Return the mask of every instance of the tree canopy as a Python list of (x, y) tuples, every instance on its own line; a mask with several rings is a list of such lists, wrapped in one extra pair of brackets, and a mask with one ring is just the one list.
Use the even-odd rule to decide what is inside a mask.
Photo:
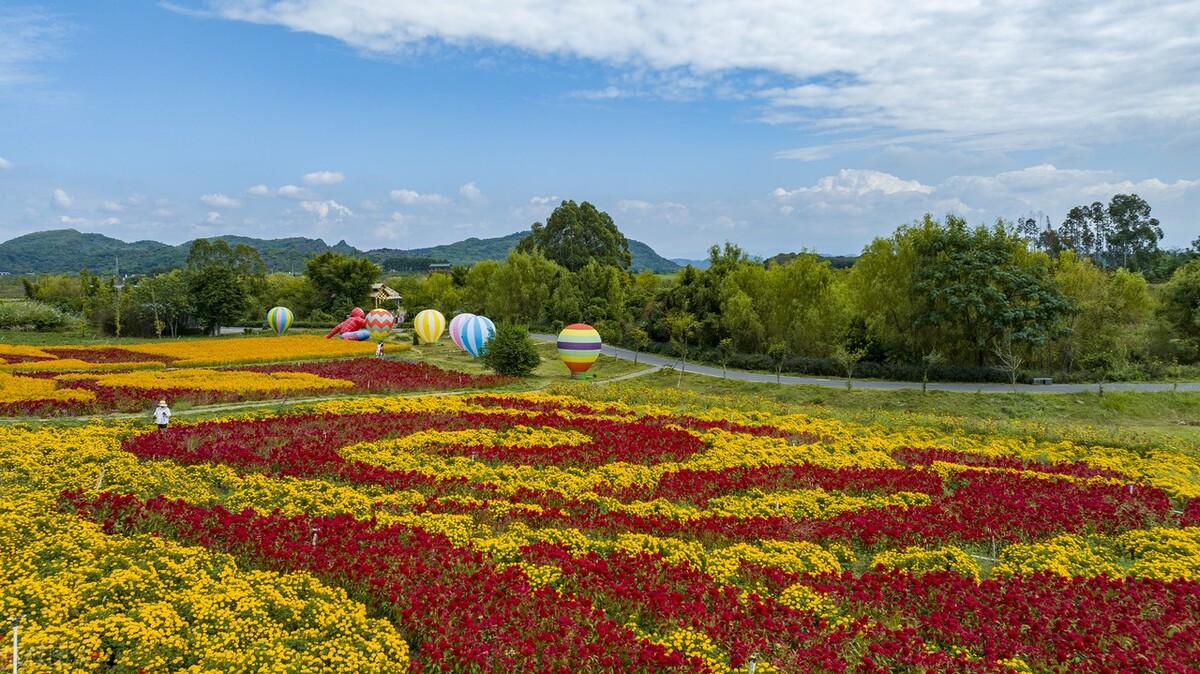
[(618, 229), (610, 216), (587, 201), (577, 204), (571, 200), (564, 200), (547, 219), (545, 224), (533, 223), (531, 233), (520, 241), (517, 249), (523, 252), (531, 252), (537, 248), (548, 259), (557, 263), (572, 272), (576, 272), (592, 261), (624, 270), (629, 268), (631, 261), (627, 239)]
[(207, 331), (212, 331), (222, 325), (233, 323), (242, 316), (248, 306), (250, 291), (253, 284), (264, 276), (266, 267), (261, 257), (253, 247), (241, 243), (231, 249), (224, 240), (218, 239), (212, 242), (204, 239), (196, 239), (192, 244), (189, 252), (185, 276), (191, 308), (196, 318)]
[(365, 303), (370, 297), (371, 286), (376, 282), (380, 274), (380, 267), (366, 258), (356, 258), (340, 253), (329, 251), (310, 257), (306, 263), (306, 273), (309, 280), (322, 299), (320, 308), (336, 316), (347, 313), (354, 307)]

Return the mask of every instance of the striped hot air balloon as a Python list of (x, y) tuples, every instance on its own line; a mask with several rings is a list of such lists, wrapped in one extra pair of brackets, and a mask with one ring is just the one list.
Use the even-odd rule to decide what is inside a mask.
[(280, 337), (286, 332), (293, 322), (294, 317), (292, 311), (286, 307), (280, 306), (276, 306), (269, 310), (267, 314), (267, 323)]
[(559, 335), (557, 341), (557, 347), (560, 357), (572, 374), (572, 378), (580, 378), (592, 365), (597, 359), (601, 350), (602, 343), (599, 333), (590, 325), (579, 323), (567, 326)]
[(365, 315), (366, 322), (365, 327), (373, 340), (381, 341), (386, 338), (391, 331), (395, 323), (395, 317), (389, 310), (378, 308), (370, 311)]
[(478, 358), (484, 350), (486, 343), (494, 336), (496, 331), (494, 323), (485, 316), (473, 316), (462, 323), (460, 334), (464, 349), (474, 357)]
[(461, 338), (461, 329), (464, 322), (470, 318), (474, 317), (474, 314), (464, 312), (456, 315), (450, 320), (447, 330), (451, 339), (460, 350), (466, 350)]
[(420, 339), (422, 343), (436, 343), (440, 338), (444, 330), (446, 322), (443, 314), (437, 310), (431, 309), (425, 309), (417, 314), (414, 320), (414, 331)]

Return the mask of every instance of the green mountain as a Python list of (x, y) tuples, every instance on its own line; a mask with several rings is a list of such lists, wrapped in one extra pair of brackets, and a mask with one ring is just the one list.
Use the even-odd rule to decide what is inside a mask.
[[(832, 269), (844, 269), (852, 267), (857, 260), (859, 256), (825, 255), (818, 254), (817, 257), (824, 261), (828, 261)], [(780, 253), (772, 257), (764, 260), (764, 264), (786, 264), (800, 255), (806, 253)]]
[[(185, 265), (191, 242), (174, 246), (152, 241), (128, 243), (99, 234), (64, 229), (30, 233), (0, 244), (0, 270), (12, 273), (76, 273), (85, 268), (93, 272), (103, 274), (115, 273), (118, 267), (125, 274), (157, 273)], [(467, 265), (486, 259), (503, 260), (527, 232), (519, 232), (502, 237), (487, 239), (470, 238), (453, 244), (417, 249), (377, 249), (362, 251), (341, 240), (331, 247), (322, 240), (299, 237), (269, 240), (233, 235), (210, 237), (223, 239), (231, 246), (245, 244), (257, 249), (270, 271), (303, 272), (307, 257), (329, 251), (367, 257), (389, 269), (416, 271), (427, 269), (429, 264), (439, 262)], [(643, 243), (630, 240), (629, 246), (635, 270), (649, 269), (658, 272), (673, 272), (679, 266), (660, 256)]]
[(186, 262), (187, 249), (151, 241), (128, 243), (99, 234), (78, 232), (72, 229), (36, 232), (21, 236), (0, 244), (0, 270), (12, 273), (76, 273), (85, 268), (101, 274), (115, 274), (118, 264), (123, 273), (142, 273), (181, 266)]

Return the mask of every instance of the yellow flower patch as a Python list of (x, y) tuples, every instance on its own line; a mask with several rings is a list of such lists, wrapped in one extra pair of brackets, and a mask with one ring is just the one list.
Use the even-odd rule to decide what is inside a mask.
[(1073, 534), (1063, 534), (1044, 542), (1010, 545), (1003, 550), (1000, 557), (1001, 561), (993, 569), (993, 574), (1030, 574), (1040, 571), (1050, 572), (1067, 577), (1083, 576), (1092, 577), (1103, 575), (1116, 576), (1124, 575), (1110, 547), (1105, 545), (1090, 545), (1083, 537)]
[(142, 389), (159, 389), (171, 387), (210, 391), (260, 393), (300, 391), (318, 389), (351, 389), (356, 385), (348, 380), (328, 379), (313, 374), (284, 372), (272, 373), (191, 368), (150, 373), (146, 372), (127, 372), (104, 375), (79, 374), (61, 375), (55, 379), (66, 381), (89, 379), (104, 387), (124, 387)]
[(948, 570), (979, 579), (981, 574), (981, 567), (977, 560), (959, 548), (951, 546), (928, 550), (915, 546), (910, 546), (902, 550), (890, 550), (879, 553), (871, 560), (871, 566), (884, 566), (907, 570), (913, 573), (924, 573), (932, 571)]
[[(368, 341), (342, 340), (338, 338), (326, 339), (321, 336), (302, 334), (298, 335), (167, 341), (159, 343), (131, 345), (123, 348), (130, 351), (172, 358), (174, 367), (204, 367), (299, 360), (358, 357), (374, 355), (375, 343)], [(402, 350), (403, 345), (391, 344), (385, 346), (386, 351)]]
[(293, 671), (405, 672), (408, 659), (406, 643), (389, 623), (367, 617), (363, 605), (350, 601), (341, 589), (327, 587), (309, 575), (240, 570), (230, 556), (147, 537), (122, 538), (105, 536), (96, 525), (65, 515), (0, 511), (0, 540), (7, 542), (0, 550), (0, 613), (25, 615), (21, 630), (22, 662), (31, 671), (110, 671), (109, 661), (127, 671), (256, 671), (285, 664)]
[(19, 362), (0, 365), (0, 369), (13, 372), (85, 372), (108, 371), (146, 370), (161, 370), (165, 369), (165, 364), (158, 361), (131, 362), (94, 363), (72, 358), (56, 358), (52, 360)]
[(4, 372), (0, 372), (0, 403), (15, 403), (40, 400), (71, 401), (89, 402), (95, 399), (94, 393), (86, 390), (72, 389), (58, 389), (54, 380), (17, 376)]

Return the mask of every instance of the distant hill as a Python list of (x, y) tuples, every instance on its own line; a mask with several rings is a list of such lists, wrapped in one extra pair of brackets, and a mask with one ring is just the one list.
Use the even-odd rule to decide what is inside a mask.
[(83, 269), (113, 274), (119, 262), (122, 271), (128, 273), (145, 273), (159, 269), (167, 269), (184, 265), (188, 250), (152, 241), (128, 243), (99, 234), (79, 232), (71, 229), (36, 232), (21, 236), (0, 244), (0, 270), (12, 273), (76, 273)]
[[(852, 267), (859, 257), (855, 256), (840, 256), (822, 255), (818, 254), (817, 257), (822, 260), (828, 261), (832, 269), (842, 269)], [(781, 253), (763, 261), (768, 265), (772, 263), (782, 265), (798, 257), (801, 253)]]
[(710, 265), (710, 260), (706, 258), (704, 259), (695, 259), (673, 258), (670, 260), (680, 267), (691, 266), (696, 269), (701, 270), (707, 269)]
[[(473, 237), (456, 243), (426, 248), (414, 249), (407, 251), (409, 255), (434, 259), (442, 259), (456, 265), (469, 265), (484, 259), (503, 260), (529, 232), (523, 231), (497, 238), (481, 239)], [(631, 255), (631, 269), (635, 271), (649, 270), (659, 273), (666, 273), (678, 270), (680, 266), (660, 256), (646, 244), (630, 239), (627, 244)]]
[[(122, 273), (131, 274), (157, 273), (185, 265), (191, 242), (174, 246), (152, 241), (128, 243), (104, 235), (65, 229), (30, 233), (0, 244), (0, 270), (12, 273), (75, 273), (85, 268), (97, 273), (115, 273), (118, 263)], [(209, 240), (223, 239), (232, 246), (246, 244), (258, 250), (270, 271), (303, 272), (307, 257), (329, 251), (367, 257), (387, 268), (399, 271), (418, 271), (435, 262), (469, 265), (486, 259), (502, 260), (528, 232), (517, 232), (506, 236), (488, 239), (470, 238), (453, 244), (417, 249), (377, 249), (362, 251), (341, 240), (331, 247), (322, 240), (297, 237), (270, 240), (226, 234)], [(660, 256), (643, 243), (629, 240), (633, 270), (649, 269), (656, 272), (669, 272), (679, 269), (678, 265)]]

